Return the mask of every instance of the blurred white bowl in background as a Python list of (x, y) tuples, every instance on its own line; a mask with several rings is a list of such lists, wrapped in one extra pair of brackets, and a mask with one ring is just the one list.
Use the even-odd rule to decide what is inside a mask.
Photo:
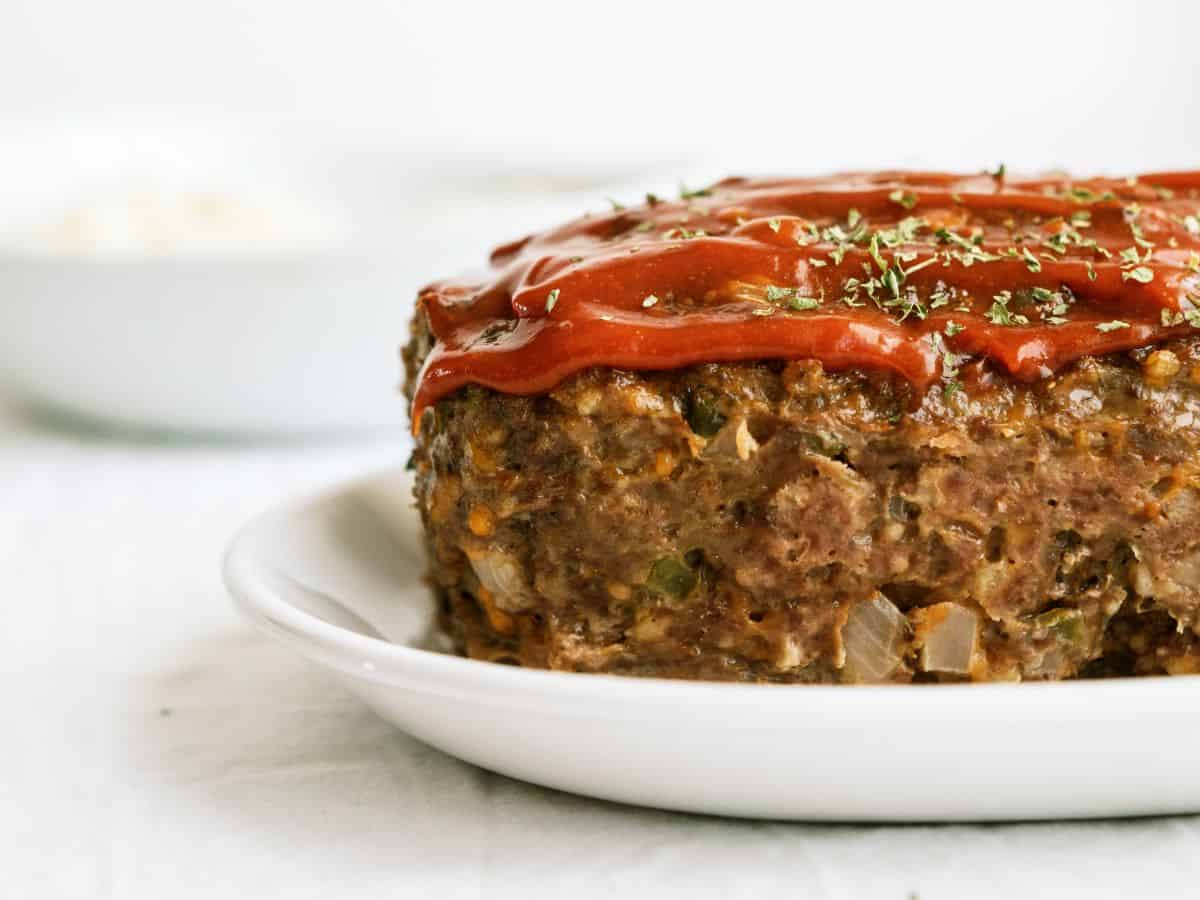
[(671, 186), (671, 178), (649, 176), (641, 165), (498, 159), (467, 153), (430, 155), (381, 145), (338, 146), (309, 136), (216, 138), (209, 131), (99, 131), (4, 141), (0, 153), (0, 189), (13, 198), (0, 220), (0, 389), (65, 413), (127, 426), (199, 433), (274, 435), (407, 425), (397, 349), (405, 342), (415, 293), (426, 282), (484, 263), (490, 247), (564, 218), (604, 207), (606, 194), (633, 197), (634, 188)]
[(337, 257), (223, 260), (160, 259), (131, 262), (72, 261), (0, 256), (4, 311), (0, 337), (0, 382), (20, 397), (70, 414), (133, 427), (199, 432), (257, 434), (363, 428), (404, 423), (406, 408), (395, 390), (399, 373), (395, 349), (402, 339), (405, 301), (396, 268), (378, 260)]

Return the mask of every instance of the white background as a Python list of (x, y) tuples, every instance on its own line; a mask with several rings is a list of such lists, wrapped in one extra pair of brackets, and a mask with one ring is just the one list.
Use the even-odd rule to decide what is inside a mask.
[[(328, 681), (238, 622), (219, 582), (218, 556), (229, 534), (251, 514), (276, 500), (403, 459), (404, 438), (302, 447), (164, 444), (77, 427), (0, 406), (0, 567), (5, 622), (0, 627), (0, 897), (455, 897), (628, 895), (858, 898), (1073, 897), (1190, 895), (1200, 875), (1200, 829), (1193, 818), (1117, 823), (884, 829), (741, 823), (632, 810), (528, 787), (466, 767), (393, 732)], [(799, 172), (884, 165), (1145, 170), (1200, 165), (1200, 3), (692, 3), (490, 4), (211, 0), (207, 2), (0, 0), (0, 143), (11, 135), (107, 125), (290, 129), (436, 156), (472, 156), (484, 164), (592, 166), (607, 159), (669, 161), (714, 175), (772, 169)]]
[(925, 165), (1115, 168), (1155, 168), (1193, 164), (1200, 141), (1199, 5), (1182, 2), (854, 2), (522, 3), (295, 2), (291, 0), (172, 2), (157, 0), (5, 0), (0, 18), (0, 123), (10, 127), (45, 121), (211, 121), (234, 117), (264, 122), (311, 122), (332, 130), (368, 132), (399, 142), (500, 154), (701, 154), (730, 172), (770, 166), (800, 171), (846, 166)]

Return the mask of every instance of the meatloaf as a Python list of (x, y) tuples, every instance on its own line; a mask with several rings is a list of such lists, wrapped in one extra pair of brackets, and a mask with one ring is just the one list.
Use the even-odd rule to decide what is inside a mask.
[(411, 463), (441, 620), (463, 653), (477, 659), (558, 670), (737, 681), (844, 683), (1033, 680), (1200, 672), (1200, 312), (1200, 174), (1176, 173), (1130, 179), (1007, 178), (1002, 171), (975, 176), (882, 172), (802, 180), (730, 181), (585, 219), (496, 250), (486, 275), (436, 283), (422, 292), (404, 356), (417, 445)]

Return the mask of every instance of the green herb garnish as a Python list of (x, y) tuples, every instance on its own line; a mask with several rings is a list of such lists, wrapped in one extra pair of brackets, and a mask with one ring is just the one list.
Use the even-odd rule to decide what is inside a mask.
[(801, 295), (798, 288), (769, 285), (766, 289), (766, 299), (770, 302), (776, 304), (782, 304), (793, 310), (809, 310), (817, 308), (821, 305), (821, 301), (817, 298)]
[(994, 296), (992, 305), (984, 315), (992, 323), (1005, 326), (1028, 325), (1028, 318), (1024, 315), (1012, 313), (1009, 308), (1009, 304), (1012, 299), (1012, 291), (1003, 291)]

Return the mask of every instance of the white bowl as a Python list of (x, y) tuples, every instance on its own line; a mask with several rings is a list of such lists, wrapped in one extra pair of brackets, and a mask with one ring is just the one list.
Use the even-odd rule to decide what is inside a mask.
[(410, 479), (398, 471), (384, 473), (311, 500), (288, 505), (253, 522), (235, 539), (226, 560), (226, 580), (241, 609), (265, 632), (331, 672), (381, 716), (436, 748), (488, 769), (549, 787), (622, 802), (696, 812), (764, 818), (853, 821), (1011, 820), (1180, 813), (1200, 811), (1200, 781), (1194, 773), (1200, 743), (1200, 677), (1017, 684), (857, 687), (720, 684), (545, 672), (464, 659), (437, 651), (417, 518), (410, 506)]
[(407, 414), (396, 388), (399, 378), (397, 349), (404, 337), (409, 308), (402, 274), (377, 260), (338, 256), (213, 261), (180, 259), (113, 262), (0, 257), (0, 287), (4, 292), (0, 330), (0, 382), (24, 398), (76, 415), (131, 426), (199, 432), (276, 433), (403, 424)]
[[(76, 415), (134, 426), (195, 432), (296, 433), (405, 424), (397, 349), (406, 341), (413, 299), (423, 283), (483, 264), (490, 247), (562, 218), (598, 208), (639, 170), (631, 167), (576, 167), (552, 161), (515, 163), (449, 154), (432, 156), (381, 145), (332, 146), (309, 138), (261, 139), (103, 131), (0, 143), (0, 191), (7, 199), (0, 216), (0, 388)], [(285, 232), (240, 246), (204, 235), (190, 246), (178, 222), (168, 222), (142, 244), (128, 238), (147, 204), (155, 216), (185, 206), (172, 198), (209, 191), (270, 210), (270, 198), (280, 199), (275, 222)], [(76, 246), (71, 224), (79, 218), (113, 232)]]

